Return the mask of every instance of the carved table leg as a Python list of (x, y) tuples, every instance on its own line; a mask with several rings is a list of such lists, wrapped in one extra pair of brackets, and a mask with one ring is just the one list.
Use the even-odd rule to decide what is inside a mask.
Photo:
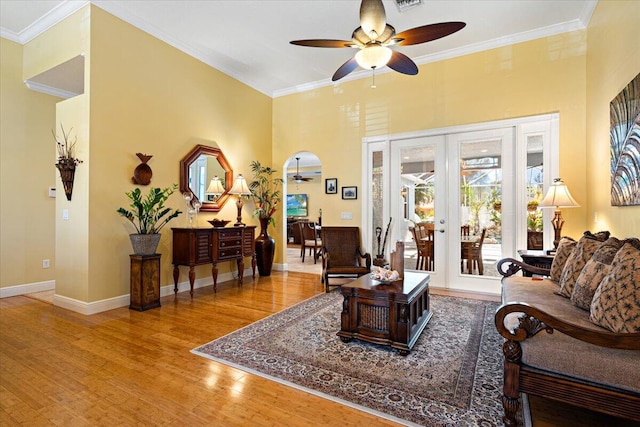
[(190, 291), (190, 295), (192, 299), (193, 297), (194, 291), (195, 273), (194, 266), (190, 266), (189, 273)]
[(178, 265), (174, 265), (173, 273), (174, 283), (174, 293), (176, 297), (178, 292), (178, 288), (179, 270)]
[(242, 284), (243, 282), (244, 268), (244, 258), (241, 257), (237, 259), (238, 274), (239, 284)]
[(218, 272), (217, 263), (214, 259), (212, 267), (212, 275), (214, 287), (214, 293), (217, 292), (217, 282)]
[(255, 280), (255, 274), (257, 265), (257, 261), (255, 253), (252, 256), (252, 262), (251, 260), (252, 266), (252, 276)]

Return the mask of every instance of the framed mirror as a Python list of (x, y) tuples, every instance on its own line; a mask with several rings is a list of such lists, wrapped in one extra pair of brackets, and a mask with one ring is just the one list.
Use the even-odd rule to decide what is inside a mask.
[[(193, 200), (198, 199), (202, 204), (200, 211), (218, 212), (222, 208), (230, 196), (228, 192), (233, 184), (233, 171), (229, 163), (220, 149), (203, 145), (196, 145), (180, 162), (180, 192), (191, 192)], [(215, 185), (218, 178), (221, 186)], [(215, 190), (216, 186), (220, 189)]]

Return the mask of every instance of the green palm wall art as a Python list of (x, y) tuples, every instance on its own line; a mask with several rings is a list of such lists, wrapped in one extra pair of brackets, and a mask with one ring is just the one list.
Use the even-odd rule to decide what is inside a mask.
[(611, 165), (611, 206), (623, 206), (640, 205), (640, 74), (638, 74), (616, 97), (610, 104), (610, 143)]

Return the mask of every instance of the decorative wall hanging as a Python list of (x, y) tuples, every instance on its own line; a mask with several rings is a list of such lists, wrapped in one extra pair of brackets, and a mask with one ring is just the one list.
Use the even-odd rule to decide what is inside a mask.
[(349, 200), (353, 200), (357, 199), (357, 186), (344, 186), (346, 187), (342, 187), (342, 199)]
[(69, 128), (69, 132), (66, 133), (61, 123), (62, 137), (61, 141), (56, 134), (55, 130), (52, 130), (53, 136), (56, 143), (56, 147), (58, 156), (58, 160), (55, 165), (59, 171), (67, 200), (71, 202), (76, 165), (83, 161), (81, 161), (75, 157), (75, 145), (77, 141), (77, 136), (73, 141), (69, 141), (69, 136), (73, 128)]
[(132, 183), (140, 185), (149, 185), (153, 173), (151, 167), (146, 163), (154, 156), (140, 153), (136, 153), (136, 156), (141, 160), (141, 164), (136, 167), (132, 179)]
[(610, 142), (611, 164), (611, 206), (625, 206), (640, 205), (640, 73), (614, 98), (610, 105)]
[(338, 191), (337, 178), (327, 178), (329, 179), (325, 179), (325, 194), (337, 194)]

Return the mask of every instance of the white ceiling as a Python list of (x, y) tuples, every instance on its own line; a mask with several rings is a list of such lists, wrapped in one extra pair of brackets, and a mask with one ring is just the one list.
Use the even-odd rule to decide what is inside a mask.
[[(311, 1), (229, 0), (207, 1), (177, 0), (94, 0), (93, 4), (269, 96), (273, 97), (333, 84), (330, 79), (336, 69), (355, 53), (352, 49), (325, 49), (302, 47), (289, 44), (290, 40), (324, 38), (349, 40), (352, 32), (359, 24), (359, 0), (315, 0)], [(585, 28), (598, 0), (423, 0), (422, 4), (400, 13), (393, 0), (384, 0), (388, 22), (399, 32), (422, 25), (450, 21), (462, 21), (468, 24), (463, 30), (444, 38), (419, 45), (396, 48), (412, 58), (419, 65), (425, 63), (569, 31)], [(0, 0), (0, 36), (24, 44), (89, 2), (72, 0)], [(346, 77), (340, 82), (370, 76), (362, 70)]]

